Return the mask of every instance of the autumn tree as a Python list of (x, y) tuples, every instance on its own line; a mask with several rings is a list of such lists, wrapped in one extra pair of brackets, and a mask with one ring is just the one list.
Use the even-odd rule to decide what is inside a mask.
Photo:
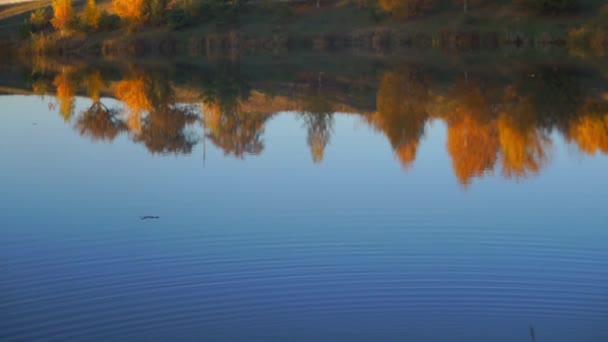
[(73, 13), (72, 0), (52, 0), (53, 15), (53, 19), (51, 21), (52, 25), (58, 30), (64, 33), (66, 29), (68, 29), (71, 19), (72, 21)]
[(417, 16), (433, 8), (434, 4), (434, 0), (379, 0), (380, 7), (385, 11), (390, 13), (398, 17), (407, 18)]
[(381, 81), (377, 96), (377, 112), (367, 117), (368, 122), (377, 129), (385, 133), (403, 166), (408, 167), (414, 161), (419, 142), (424, 133), (424, 129), (429, 116), (427, 108), (430, 98), (428, 82), (420, 69), (406, 67), (401, 67), (386, 73)]
[(99, 22), (101, 17), (101, 13), (97, 7), (96, 0), (87, 0), (84, 11), (83, 16), (84, 21), (89, 28), (96, 29), (99, 27)]
[(112, 141), (122, 132), (128, 131), (124, 123), (118, 116), (119, 111), (115, 109), (109, 109), (99, 102), (95, 102), (76, 119), (75, 128), (79, 132), (81, 136), (87, 136), (93, 140)]
[(152, 107), (142, 121), (140, 134), (134, 137), (134, 142), (142, 142), (150, 152), (164, 154), (171, 153), (175, 154), (190, 153), (198, 139), (193, 134), (188, 134), (185, 130), (186, 126), (195, 122), (198, 120), (198, 114), (193, 106), (177, 104), (174, 89), (170, 82), (169, 76), (166, 73), (159, 72), (148, 75), (148, 98)]
[(59, 105), (59, 112), (66, 122), (71, 120), (74, 112), (75, 102), (76, 84), (69, 73), (70, 72), (64, 71), (56, 76), (53, 83), (56, 88), (56, 98)]
[(321, 90), (321, 76), (319, 76), (318, 84), (310, 88), (302, 103), (302, 111), (299, 115), (304, 119), (304, 124), (307, 130), (307, 143), (310, 149), (312, 159), (314, 163), (320, 163), (323, 159), (325, 149), (330, 141), (333, 128), (333, 107), (331, 103), (323, 94)]
[(118, 16), (122, 19), (133, 25), (142, 23), (145, 19), (146, 4), (145, 0), (113, 0), (112, 3), (115, 11)]
[(203, 70), (200, 85), (203, 89), (201, 97), (203, 116), (203, 123), (205, 127), (205, 135), (215, 145), (224, 151), (224, 154), (242, 158), (247, 154), (260, 154), (264, 147), (264, 143), (262, 137), (266, 121), (270, 116), (259, 112), (247, 110), (243, 107), (243, 103), (250, 95), (251, 89), (248, 79), (241, 71), (238, 65), (221, 62), (210, 70)]
[(107, 108), (101, 101), (100, 95), (100, 91), (104, 84), (104, 81), (99, 71), (95, 71), (88, 75), (85, 80), (85, 84), (89, 97), (92, 101), (91, 107), (82, 112), (77, 119), (74, 128), (78, 130), (81, 136), (87, 136), (94, 140), (99, 140), (112, 141), (121, 133), (127, 131), (127, 127), (123, 121), (118, 117), (120, 110)]
[(453, 170), (460, 183), (465, 186), (469, 184), (472, 178), (481, 176), (486, 172), (492, 170), (496, 163), (499, 145), (497, 127), (491, 107), (492, 96), (483, 93), (481, 85), (475, 82), (464, 82), (456, 84), (448, 94), (448, 110), (447, 121), (448, 125), (447, 140), (447, 148), (452, 160)]
[(152, 110), (152, 104), (148, 96), (148, 79), (142, 75), (138, 75), (121, 81), (116, 85), (115, 92), (115, 97), (125, 105), (123, 112), (126, 117), (126, 123), (129, 130), (133, 134), (138, 136), (141, 132), (142, 124), (141, 122), (143, 113)]
[(538, 114), (531, 103), (527, 95), (515, 94), (512, 89), (508, 89), (505, 102), (506, 104), (503, 111), (499, 113), (498, 124), (499, 143), (502, 154), (502, 161), (503, 173), (506, 177), (513, 178), (522, 178), (539, 172), (543, 165), (547, 162), (552, 144), (546, 133), (539, 128)]
[(608, 154), (608, 109), (605, 103), (586, 103), (581, 109), (579, 115), (575, 118), (571, 119), (565, 133), (567, 141), (574, 141), (581, 151), (589, 155), (593, 155), (599, 152), (600, 153)]
[(225, 155), (231, 155), (238, 158), (242, 158), (247, 154), (260, 154), (264, 148), (264, 144), (262, 137), (265, 127), (265, 123), (269, 116), (261, 113), (243, 111), (240, 104), (233, 105), (231, 104), (227, 105), (208, 98), (204, 100), (203, 114), (206, 138), (210, 139), (212, 143), (223, 151)]

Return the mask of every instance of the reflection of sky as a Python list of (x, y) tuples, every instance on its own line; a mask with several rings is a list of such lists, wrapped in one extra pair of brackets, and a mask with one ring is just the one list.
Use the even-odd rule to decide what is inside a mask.
[[(555, 133), (553, 158), (538, 176), (518, 181), (508, 180), (498, 174), (478, 179), (464, 192), (456, 180), (446, 148), (446, 127), (441, 121), (430, 122), (413, 167), (403, 171), (384, 135), (374, 132), (357, 116), (337, 115), (332, 136), (322, 164), (313, 165), (302, 121), (289, 114), (277, 115), (267, 123), (264, 136), (265, 148), (260, 156), (247, 156), (242, 160), (226, 157), (209, 142), (203, 164), (203, 144), (198, 144), (190, 156), (154, 156), (122, 134), (112, 144), (85, 139), (37, 97), (0, 97), (0, 145), (2, 190), (0, 194), (0, 241), (4, 241), (0, 259), (6, 261), (9, 277), (25, 288), (18, 290), (0, 281), (0, 290), (8, 288), (13, 295), (0, 301), (29, 296), (29, 277), (55, 277), (58, 272), (68, 276), (77, 271), (102, 284), (111, 277), (136, 272), (129, 280), (135, 286), (161, 279), (205, 284), (209, 277), (221, 279), (222, 264), (205, 264), (204, 260), (233, 260), (232, 273), (251, 272), (259, 291), (238, 280), (223, 287), (221, 306), (245, 306), (253, 314), (248, 321), (236, 310), (228, 324), (233, 330), (220, 325), (206, 327), (203, 318), (196, 325), (183, 327), (186, 338), (198, 326), (234, 340), (261, 331), (277, 322), (283, 322), (274, 336), (284, 337), (295, 333), (314, 339), (316, 331), (360, 338), (407, 336), (406, 340), (445, 341), (475, 340), (506, 341), (529, 341), (528, 326), (534, 320), (539, 341), (608, 341), (608, 332), (599, 322), (608, 320), (608, 262), (605, 200), (608, 189), (608, 158), (580, 156)], [(79, 258), (123, 260), (109, 273), (93, 268), (27, 269), (12, 260), (42, 260), (69, 265)], [(180, 302), (168, 288), (154, 295), (159, 315), (173, 305), (206, 299), (203, 287), (184, 287)], [(479, 290), (482, 301), (471, 291), (470, 274), (484, 274), (488, 279), (518, 285), (509, 291)], [(308, 267), (314, 272), (309, 283), (296, 277), (275, 278)], [(315, 271), (316, 266), (329, 264), (352, 273), (339, 276)], [(398, 286), (418, 278), (436, 280), (422, 285), (428, 292)], [(273, 304), (286, 312), (255, 311), (266, 305), (256, 300), (273, 297)], [(42, 296), (35, 316), (56, 308)], [(339, 313), (317, 313), (328, 320), (315, 319), (314, 309), (348, 308)], [(459, 308), (449, 298), (473, 298), (458, 316)], [(277, 267), (268, 269), (250, 260), (273, 259)], [(132, 295), (133, 301), (145, 307), (146, 290)], [(352, 326), (368, 328), (369, 335), (351, 335)], [(139, 215), (159, 215), (160, 221), (141, 222)], [(90, 297), (108, 293), (103, 287), (86, 292)], [(91, 310), (89, 314), (103, 321), (108, 312)], [(105, 306), (114, 316), (122, 313), (109, 302)], [(424, 306), (409, 310), (406, 298)], [(171, 265), (176, 260), (195, 260), (194, 264)], [(510, 303), (523, 314), (501, 309)], [(55, 285), (77, 288), (87, 282)], [(79, 98), (76, 113), (87, 104)], [(330, 288), (331, 281), (340, 285), (340, 292)], [(68, 316), (73, 308), (66, 304), (62, 308)], [(286, 288), (303, 297), (287, 296)], [(432, 292), (433, 284), (445, 289)], [(209, 293), (221, 290), (210, 286)], [(77, 304), (81, 297), (70, 298)]]

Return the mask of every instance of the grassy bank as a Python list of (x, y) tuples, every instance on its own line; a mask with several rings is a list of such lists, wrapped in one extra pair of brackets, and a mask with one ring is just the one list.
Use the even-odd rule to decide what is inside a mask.
[[(0, 9), (0, 40), (25, 54), (56, 54), (122, 56), (126, 55), (225, 54), (231, 55), (254, 52), (299, 49), (322, 51), (348, 50), (366, 53), (387, 54), (410, 48), (438, 48), (459, 51), (508, 47), (531, 47), (566, 46), (573, 49), (603, 54), (608, 46), (608, 8), (596, 0), (586, 0), (576, 12), (558, 15), (540, 15), (521, 9), (506, 1), (499, 1), (471, 7), (465, 14), (458, 6), (443, 5), (424, 15), (406, 19), (396, 18), (358, 1), (325, 1), (319, 9), (311, 3), (292, 4), (280, 3), (263, 3), (245, 6), (228, 19), (198, 20), (170, 17), (166, 24), (125, 27), (115, 22), (103, 30), (72, 30), (60, 33), (47, 28), (24, 35), (21, 23), (29, 18), (34, 8), (46, 8), (46, 13), (52, 13), (46, 1), (37, 5), (23, 4)], [(99, 3), (99, 8), (108, 12), (108, 18), (112, 17), (112, 7), (108, 0)], [(83, 3), (76, 3), (75, 12), (83, 11)]]

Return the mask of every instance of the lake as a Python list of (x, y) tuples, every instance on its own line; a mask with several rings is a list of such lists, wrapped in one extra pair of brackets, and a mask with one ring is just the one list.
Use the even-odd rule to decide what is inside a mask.
[(0, 67), (0, 180), (0, 341), (8, 341), (450, 341), (500, 341), (608, 342), (608, 209), (608, 74), (603, 63), (545, 53), (538, 56), (510, 56), (484, 64), (485, 57), (438, 57), (406, 60), (334, 55), (291, 57), (266, 56), (229, 62), (224, 60), (118, 61), (58, 63), (45, 61)]

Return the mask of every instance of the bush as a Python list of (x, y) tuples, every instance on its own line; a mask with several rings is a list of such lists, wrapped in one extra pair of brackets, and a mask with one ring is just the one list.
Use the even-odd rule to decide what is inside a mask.
[(103, 11), (100, 16), (99, 21), (99, 29), (103, 31), (110, 31), (118, 29), (120, 26), (120, 18), (116, 15), (112, 15), (105, 11)]
[(565, 12), (569, 11), (573, 11), (579, 8), (580, 4), (580, 0), (517, 0), (524, 8), (533, 10), (541, 13), (548, 14), (556, 14)]
[(30, 21), (31, 20), (25, 19), (22, 25), (20, 26), (19, 31), (19, 37), (22, 39), (26, 39), (31, 37), (35, 28), (33, 26)]
[(29, 21), (32, 25), (33, 26), (39, 29), (44, 27), (48, 25), (50, 22), (50, 17), (44, 7), (40, 7), (35, 10), (35, 11), (31, 13)]
[(165, 12), (167, 4), (165, 0), (150, 0), (148, 7), (149, 21), (151, 25), (155, 26), (159, 26), (166, 23)]
[(190, 13), (183, 8), (177, 7), (168, 12), (168, 22), (169, 28), (173, 30), (177, 30), (185, 28), (192, 25), (194, 21)]

